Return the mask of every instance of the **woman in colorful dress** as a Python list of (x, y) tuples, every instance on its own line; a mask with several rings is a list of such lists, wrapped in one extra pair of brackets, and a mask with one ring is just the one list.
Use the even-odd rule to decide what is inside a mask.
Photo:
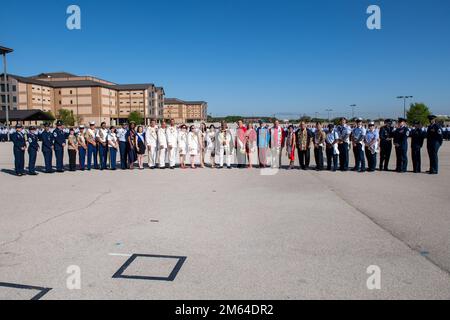
[(186, 160), (187, 148), (187, 138), (188, 136), (187, 127), (184, 123), (180, 128), (179, 134), (177, 139), (178, 139), (177, 143), (178, 147), (178, 151), (180, 159), (180, 166), (183, 170), (184, 169), (186, 168), (185, 164)]
[(295, 158), (296, 144), (296, 135), (293, 124), (292, 126), (291, 124), (288, 128), (286, 139), (286, 150), (287, 156), (290, 162), (288, 169), (290, 170), (294, 169)]
[(257, 134), (252, 123), (247, 124), (247, 129), (245, 133), (246, 141), (246, 149), (248, 164), (248, 168), (252, 169), (253, 167), (253, 163), (256, 158), (257, 152)]

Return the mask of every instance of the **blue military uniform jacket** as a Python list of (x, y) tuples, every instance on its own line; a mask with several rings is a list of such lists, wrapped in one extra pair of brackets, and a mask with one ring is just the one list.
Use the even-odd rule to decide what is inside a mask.
[(30, 133), (27, 135), (29, 146), (28, 148), (29, 152), (33, 151), (37, 152), (39, 150), (38, 137), (37, 135)]
[(379, 133), (379, 137), (381, 141), (386, 141), (391, 138), (392, 138), (393, 132), (393, 128), (389, 126), (383, 126), (382, 128), (381, 126)]
[(407, 148), (408, 143), (407, 140), (409, 136), (409, 130), (405, 125), (404, 127), (398, 128), (393, 132), (394, 144), (398, 144), (400, 148)]
[(53, 150), (52, 148), (54, 144), (54, 137), (52, 133), (50, 132), (45, 131), (41, 134), (42, 146), (42, 151), (45, 152), (52, 152)]
[(54, 146), (55, 150), (61, 150), (65, 147), (62, 145), (66, 143), (66, 136), (63, 130), (57, 129), (55, 129), (53, 133), (54, 139)]
[(15, 151), (23, 151), (22, 148), (25, 147), (26, 147), (26, 143), (24, 134), (20, 132), (15, 132), (10, 136), (12, 143), (13, 141), (13, 146)]
[(428, 127), (427, 134), (427, 138), (428, 142), (437, 142), (442, 145), (443, 141), (443, 131), (440, 125), (436, 123), (434, 123)]
[(421, 129), (413, 128), (410, 133), (411, 141), (411, 145), (412, 147), (421, 148), (423, 147), (424, 140), (426, 136), (425, 132)]

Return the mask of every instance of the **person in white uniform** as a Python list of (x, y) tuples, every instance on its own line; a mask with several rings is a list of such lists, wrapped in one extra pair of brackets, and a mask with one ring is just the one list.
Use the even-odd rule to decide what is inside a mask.
[(228, 128), (226, 123), (222, 122), (221, 129), (217, 132), (216, 143), (216, 152), (218, 152), (219, 158), (219, 169), (223, 168), (224, 162), (224, 157), (225, 155), (226, 164), (229, 169), (231, 169), (231, 157), (233, 150), (233, 137), (230, 130)]
[(184, 123), (180, 128), (178, 135), (177, 141), (178, 151), (180, 159), (180, 166), (183, 170), (184, 169), (186, 168), (185, 164), (186, 160), (187, 148), (187, 142), (188, 136), (187, 127)]
[(210, 158), (210, 162), (211, 168), (215, 168), (215, 159), (216, 139), (217, 131), (215, 126), (214, 125), (210, 125), (210, 126), (206, 133), (206, 152), (205, 159), (208, 155)]
[(154, 169), (156, 166), (157, 151), (158, 141), (158, 129), (156, 125), (156, 120), (152, 119), (149, 126), (146, 131), (145, 138), (147, 147), (148, 155), (148, 165), (150, 169)]
[(168, 160), (170, 169), (174, 169), (176, 164), (176, 157), (177, 145), (178, 131), (174, 121), (173, 118), (170, 122), (170, 126), (166, 129), (167, 142), (168, 146), (167, 155)]
[(188, 145), (188, 152), (190, 156), (190, 158), (191, 168), (195, 169), (196, 168), (195, 163), (195, 158), (199, 153), (201, 147), (200, 144), (198, 130), (193, 124), (190, 128), (188, 135), (187, 141)]
[(166, 166), (166, 156), (168, 145), (167, 140), (166, 127), (166, 123), (162, 121), (161, 127), (158, 129), (157, 134), (158, 142), (159, 162), (159, 168), (163, 170)]

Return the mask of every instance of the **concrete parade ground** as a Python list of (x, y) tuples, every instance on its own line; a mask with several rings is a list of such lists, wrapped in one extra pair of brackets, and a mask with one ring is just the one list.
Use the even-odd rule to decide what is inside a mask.
[[(0, 143), (0, 299), (242, 299), (450, 299), (450, 143), (445, 141), (440, 153), (440, 175), (386, 172), (371, 173), (281, 170), (275, 174), (267, 174), (258, 169), (197, 169), (70, 172), (19, 177), (13, 175), (12, 144)], [(380, 289), (368, 290), (369, 266), (379, 267), (381, 282)], [(422, 171), (429, 170), (425, 146), (422, 157)], [(393, 151), (390, 166), (394, 170), (396, 156)], [(38, 164), (42, 170), (43, 158), (39, 152)]]

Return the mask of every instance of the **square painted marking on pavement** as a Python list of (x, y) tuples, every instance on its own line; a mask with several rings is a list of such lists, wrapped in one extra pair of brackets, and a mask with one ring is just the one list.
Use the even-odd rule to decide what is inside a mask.
[(27, 300), (38, 300), (41, 298), (51, 290), (51, 288), (47, 288), (17, 284), (12, 283), (0, 282), (0, 300), (6, 299), (17, 300), (23, 300), (25, 296)]
[(174, 281), (183, 264), (187, 258), (183, 256), (148, 255), (144, 254), (133, 254), (120, 268), (113, 276), (112, 278), (119, 278), (141, 280), (166, 281)]

